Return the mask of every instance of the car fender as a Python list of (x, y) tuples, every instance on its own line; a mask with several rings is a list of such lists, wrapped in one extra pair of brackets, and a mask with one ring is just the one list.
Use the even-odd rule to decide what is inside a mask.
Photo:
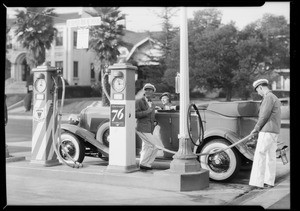
[[(241, 139), (237, 134), (232, 131), (225, 128), (216, 128), (209, 130), (205, 131), (204, 136), (204, 142), (202, 143), (206, 143), (211, 137), (219, 137), (223, 138), (227, 140), (232, 144), (233, 144), (240, 140)], [(244, 142), (241, 143), (235, 146), (239, 152), (247, 158), (251, 160), (253, 160), (253, 154), (247, 150), (247, 149), (244, 144)], [(196, 153), (199, 146), (195, 146), (194, 148), (194, 152)], [(200, 147), (201, 147), (205, 144), (201, 144)], [(196, 144), (199, 144), (199, 140), (198, 143)]]
[(109, 148), (95, 139), (95, 135), (89, 131), (76, 125), (68, 124), (61, 124), (61, 129), (67, 131), (68, 131), (80, 137), (84, 140), (90, 143), (99, 149), (103, 155), (108, 156), (109, 154)]

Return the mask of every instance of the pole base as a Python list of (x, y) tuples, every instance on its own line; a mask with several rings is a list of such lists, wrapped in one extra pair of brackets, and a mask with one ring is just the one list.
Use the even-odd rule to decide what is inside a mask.
[(170, 170), (174, 172), (183, 173), (197, 172), (201, 170), (201, 167), (199, 162), (195, 159), (173, 159), (170, 164)]
[(139, 169), (136, 164), (134, 165), (126, 166), (110, 165), (107, 166), (106, 171), (112, 173), (128, 173), (138, 171)]
[(204, 189), (209, 187), (209, 171), (204, 169), (199, 170), (201, 171), (187, 173), (183, 173), (175, 172), (169, 169), (164, 171), (159, 172), (155, 172), (154, 175), (161, 179), (160, 185), (160, 189), (178, 191), (195, 191)]
[(58, 165), (62, 165), (62, 163), (60, 163), (58, 159), (54, 160), (32, 160), (31, 159), (30, 164), (35, 164), (42, 165), (46, 167), (56, 166)]

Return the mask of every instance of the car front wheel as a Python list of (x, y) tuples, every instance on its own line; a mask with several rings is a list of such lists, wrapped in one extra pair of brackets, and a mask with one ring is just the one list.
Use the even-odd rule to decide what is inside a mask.
[[(69, 133), (70, 132), (66, 132), (61, 134), (61, 144), (59, 147), (59, 152), (61, 156), (67, 163), (72, 163), (73, 165), (73, 161), (69, 159), (69, 158), (66, 153), (67, 153), (76, 161), (80, 163), (83, 161), (85, 154), (85, 149), (84, 144), (80, 141), (78, 137), (73, 134)], [(64, 150), (62, 149), (63, 147), (64, 149)]]
[[(219, 153), (208, 155), (200, 156), (199, 159), (202, 168), (209, 170), (209, 175), (210, 179), (217, 181), (228, 181), (235, 177), (236, 175), (239, 171), (241, 164), (241, 160), (239, 155), (236, 149), (235, 148), (231, 148), (226, 150)], [(226, 140), (222, 139), (215, 139), (209, 142), (202, 148), (201, 153), (209, 153), (214, 152), (227, 147), (230, 145)]]

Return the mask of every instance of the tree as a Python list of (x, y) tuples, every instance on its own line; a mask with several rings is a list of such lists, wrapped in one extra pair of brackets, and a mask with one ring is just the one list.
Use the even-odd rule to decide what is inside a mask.
[[(188, 36), (189, 52), (190, 86), (190, 90), (197, 86), (203, 86), (205, 81), (201, 76), (197, 73), (202, 66), (199, 67), (197, 62), (199, 58), (197, 54), (196, 44), (196, 40), (202, 39), (204, 32), (213, 31), (221, 25), (221, 20), (222, 14), (219, 10), (215, 9), (205, 9), (194, 12), (193, 19), (188, 20)], [(167, 69), (164, 76), (164, 80), (170, 87), (175, 87), (175, 77), (178, 71), (179, 73), (180, 49), (180, 38), (179, 31), (176, 31), (176, 33), (172, 40), (170, 45), (171, 47), (171, 51), (170, 56), (166, 59)], [(196, 77), (199, 80), (195, 80)]]
[[(119, 25), (119, 21), (124, 20), (124, 15), (120, 12), (118, 7), (94, 7), (94, 12), (86, 12), (94, 17), (101, 17), (101, 23), (99, 26), (95, 26), (91, 27), (90, 32), (90, 37), (89, 48), (95, 51), (101, 64), (100, 69), (101, 78), (102, 80), (108, 66), (116, 62), (119, 54), (118, 47), (123, 44), (123, 43), (120, 37), (124, 35), (123, 31), (124, 25), (120, 24)], [(109, 106), (110, 104), (104, 92), (102, 92), (102, 102), (103, 106)], [(101, 88), (106, 89), (110, 94), (110, 87), (108, 83), (108, 79), (106, 77), (104, 80), (104, 86), (106, 86)]]
[(273, 70), (277, 68), (289, 68), (289, 62), (290, 58), (289, 53), (289, 46), (290, 42), (289, 37), (289, 26), (283, 16), (277, 16), (265, 14), (262, 19), (247, 25), (239, 34), (238, 45), (237, 43), (236, 49), (239, 59), (239, 68), (234, 73), (234, 82), (242, 97), (247, 98), (253, 90), (252, 87), (252, 82), (259, 77), (263, 76), (272, 80), (274, 76)]
[(247, 99), (252, 91), (253, 91), (252, 86), (252, 82), (260, 75), (264, 72), (264, 68), (262, 68), (262, 64), (264, 63), (264, 59), (267, 52), (267, 49), (264, 43), (263, 36), (260, 30), (258, 29), (256, 24), (248, 24), (243, 30), (239, 32), (238, 37), (238, 42), (235, 49), (237, 53), (239, 62), (239, 68), (234, 71), (233, 82), (236, 88), (239, 92), (239, 94), (243, 99)]
[(162, 49), (163, 53), (162, 57), (164, 60), (168, 59), (171, 52), (171, 46), (170, 46), (172, 41), (178, 32), (179, 29), (171, 24), (171, 19), (175, 16), (178, 11), (178, 9), (170, 7), (165, 7), (162, 11), (162, 13), (161, 14), (157, 14), (158, 17), (162, 19), (162, 32), (158, 39), (162, 45)]
[(17, 14), (16, 15), (17, 19), (15, 23), (17, 27), (15, 31), (15, 35), (17, 36), (17, 40), (22, 44), (23, 48), (27, 49), (26, 58), (27, 64), (32, 68), (42, 64), (45, 60), (46, 49), (50, 49), (52, 41), (53, 41), (56, 30), (53, 26), (53, 17), (57, 15), (53, 12), (54, 8), (36, 7), (26, 7), (25, 11), (21, 10), (16, 10)]
[(290, 27), (286, 20), (284, 16), (277, 16), (270, 14), (264, 14), (263, 18), (257, 23), (265, 40), (268, 51), (266, 56), (266, 64), (270, 70), (284, 68), (290, 68)]
[(214, 8), (210, 8), (210, 9), (199, 10), (194, 12), (193, 16), (194, 16), (192, 20), (189, 21), (189, 27), (193, 33), (191, 34), (194, 34), (201, 35), (204, 31), (217, 29), (221, 24), (222, 16), (222, 12), (219, 10)]
[(195, 47), (196, 53), (195, 57), (198, 58), (195, 63), (196, 68), (193, 69), (193, 74), (195, 79), (198, 83), (210, 88), (223, 88), (226, 93), (226, 100), (230, 101), (232, 96), (232, 92), (234, 87), (233, 81), (234, 71), (238, 69), (238, 61), (237, 54), (235, 50), (235, 47), (237, 43), (237, 30), (233, 23), (231, 23), (220, 27), (214, 30), (205, 31), (200, 39), (195, 40)]
[[(225, 25), (221, 24), (222, 13), (214, 9), (212, 10), (201, 10), (194, 13), (194, 18), (188, 21), (189, 56), (190, 84), (190, 90), (197, 88), (202, 88), (209, 90), (216, 88), (222, 88), (226, 93), (226, 100), (229, 101), (234, 94), (237, 94), (245, 99), (247, 99), (252, 91), (252, 81), (263, 75), (268, 78), (272, 77), (272, 73), (275, 68), (289, 68), (289, 62), (290, 60), (289, 51), (290, 46), (289, 25), (283, 16), (264, 15), (262, 19), (247, 25), (242, 31), (238, 31), (233, 22)], [(179, 70), (179, 54), (180, 50), (179, 41), (179, 34), (171, 43), (171, 55), (167, 62), (168, 68), (165, 73), (164, 79), (170, 86), (174, 86), (174, 78)]]
[[(7, 58), (6, 56), (5, 63), (5, 80), (11, 77), (11, 63)], [(11, 40), (8, 39), (8, 33), (9, 33), (11, 29), (7, 24), (6, 27), (6, 38), (7, 36), (6, 43), (6, 53), (8, 53), (7, 46), (10, 44), (12, 43), (7, 43)]]

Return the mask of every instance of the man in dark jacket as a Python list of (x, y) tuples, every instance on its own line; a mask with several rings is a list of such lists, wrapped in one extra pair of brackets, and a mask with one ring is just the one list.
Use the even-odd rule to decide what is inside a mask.
[(254, 90), (258, 92), (263, 98), (260, 108), (258, 120), (254, 128), (251, 133), (254, 136), (258, 135), (257, 143), (254, 156), (250, 178), (249, 185), (261, 188), (265, 187), (269, 188), (274, 186), (275, 179), (276, 173), (276, 157), (277, 141), (279, 136), (281, 124), (281, 104), (278, 98), (269, 90), (268, 85), (268, 80), (264, 79), (259, 79), (253, 83)]
[(33, 73), (31, 72), (29, 76), (28, 75), (26, 80), (27, 93), (24, 99), (24, 104), (26, 112), (30, 111), (31, 109), (33, 90)]
[(152, 84), (148, 83), (143, 87), (144, 92), (144, 96), (136, 101), (136, 110), (137, 126), (136, 131), (142, 141), (142, 147), (140, 155), (140, 169), (148, 170), (152, 169), (151, 164), (154, 162), (158, 149), (155, 145), (155, 136), (153, 136), (153, 132), (155, 125), (155, 106), (150, 98), (153, 98), (153, 94), (156, 90)]
[[(8, 121), (7, 107), (6, 100), (7, 97), (5, 93), (4, 98), (5, 96), (4, 103), (4, 117), (5, 127), (7, 125)], [(6, 143), (6, 158), (9, 157), (8, 145)]]

